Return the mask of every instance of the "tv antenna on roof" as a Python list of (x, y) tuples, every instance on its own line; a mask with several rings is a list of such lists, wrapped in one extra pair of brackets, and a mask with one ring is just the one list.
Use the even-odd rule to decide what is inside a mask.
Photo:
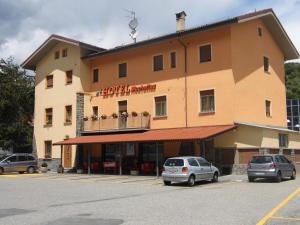
[(135, 16), (135, 12), (130, 10), (125, 9), (125, 11), (129, 12), (131, 14), (129, 18), (131, 18), (131, 21), (130, 19), (128, 26), (129, 24), (129, 29), (130, 27), (131, 31), (129, 35), (133, 40), (135, 44), (136, 43), (136, 39), (138, 35), (138, 31), (137, 33), (136, 29), (138, 25), (138, 21), (136, 17)]

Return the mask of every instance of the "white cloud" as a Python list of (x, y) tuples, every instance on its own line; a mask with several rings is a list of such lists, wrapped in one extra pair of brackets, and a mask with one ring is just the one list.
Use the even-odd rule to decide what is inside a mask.
[(0, 0), (0, 57), (5, 58), (12, 55), (19, 63), (26, 59), (50, 34), (54, 33), (62, 35), (106, 48), (111, 48), (122, 44), (131, 42), (128, 25), (129, 19), (128, 14), (124, 9), (135, 10), (139, 21), (138, 29), (139, 33), (138, 40), (170, 33), (175, 31), (175, 13), (185, 9), (187, 15), (187, 27), (193, 27), (239, 15), (250, 10), (273, 7), (297, 48), (300, 49), (300, 29), (297, 24), (300, 18), (300, 7), (299, 0), (277, 0), (255, 1), (223, 0), (216, 1), (206, 0), (191, 0), (187, 1), (177, 0), (154, 0), (150, 1), (128, 0), (124, 1), (120, 0), (116, 1), (104, 0), (89, 0), (88, 4), (80, 0), (53, 0), (49, 1), (43, 0), (20, 0), (16, 3), (10, 0)]

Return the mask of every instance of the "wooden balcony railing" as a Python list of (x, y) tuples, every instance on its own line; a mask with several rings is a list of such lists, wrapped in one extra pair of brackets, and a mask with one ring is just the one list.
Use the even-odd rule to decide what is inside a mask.
[(83, 119), (83, 125), (82, 127), (84, 132), (97, 131), (101, 132), (102, 131), (116, 131), (120, 130), (141, 129), (149, 129), (150, 127), (150, 115), (147, 115), (139, 114), (135, 116), (130, 115), (126, 116), (121, 116), (120, 114), (117, 118), (109, 117), (108, 117), (104, 119), (100, 117), (99, 118), (95, 117), (91, 117)]

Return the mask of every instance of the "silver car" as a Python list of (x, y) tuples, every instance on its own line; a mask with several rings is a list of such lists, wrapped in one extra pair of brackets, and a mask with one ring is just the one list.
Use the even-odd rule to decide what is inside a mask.
[(267, 178), (274, 179), (278, 182), (281, 182), (282, 178), (285, 177), (290, 177), (291, 179), (295, 179), (296, 177), (296, 170), (294, 164), (284, 156), (282, 155), (265, 155), (261, 156), (253, 156), (248, 165), (247, 171), (248, 177), (249, 182), (253, 182), (255, 178)]
[(15, 153), (17, 154), (5, 155), (1, 157), (0, 158), (0, 174), (12, 172), (16, 172), (23, 173), (25, 172), (30, 173), (34, 173), (37, 169), (38, 166), (37, 159), (31, 154)]
[(162, 178), (165, 185), (169, 185), (173, 182), (186, 182), (189, 186), (193, 186), (196, 181), (206, 180), (210, 180), (213, 182), (218, 182), (219, 171), (218, 169), (202, 157), (196, 157), (190, 156), (192, 157), (175, 157), (167, 159), (164, 165), (162, 174)]

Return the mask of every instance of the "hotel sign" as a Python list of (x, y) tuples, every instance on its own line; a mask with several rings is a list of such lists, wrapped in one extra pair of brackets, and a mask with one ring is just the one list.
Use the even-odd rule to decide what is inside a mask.
[(147, 84), (143, 85), (119, 85), (106, 88), (100, 89), (100, 96), (104, 96), (104, 97), (108, 96), (119, 95), (124, 95), (144, 93), (154, 91), (156, 90), (156, 84)]

